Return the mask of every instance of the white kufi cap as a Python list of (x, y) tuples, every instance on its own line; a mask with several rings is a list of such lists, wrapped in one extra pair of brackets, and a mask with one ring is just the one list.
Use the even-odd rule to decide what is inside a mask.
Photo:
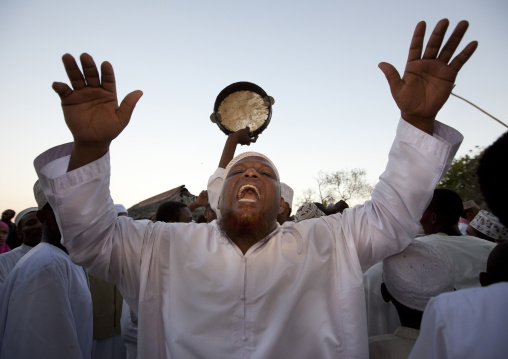
[(263, 158), (269, 162), (273, 167), (277, 176), (277, 179), (280, 179), (280, 177), (277, 169), (274, 163), (266, 156), (260, 153), (256, 152), (246, 152), (237, 156), (230, 161), (226, 167), (224, 173), (224, 178), (226, 178), (228, 174), (229, 171), (234, 164), (245, 158), (250, 157), (259, 157)]
[(454, 271), (452, 266), (446, 256), (430, 245), (419, 241), (414, 241), (402, 252), (387, 258), (383, 261), (383, 280), (390, 295), (396, 300), (405, 306), (415, 310), (424, 311), (427, 302), (432, 298), (444, 292), (452, 291), (454, 288)]
[(114, 206), (117, 214), (124, 213), (128, 213), (128, 212), (124, 205), (120, 204), (115, 204)]
[(480, 210), (478, 214), (475, 217), (469, 224), (478, 231), (495, 240), (508, 239), (508, 228), (503, 225), (496, 216), (484, 210)]
[(325, 216), (325, 213), (318, 208), (315, 203), (305, 203), (298, 209), (295, 215), (295, 222), (299, 222), (307, 219), (318, 218), (322, 216)]
[(38, 211), (38, 208), (36, 207), (30, 207), (26, 209), (25, 209), (17, 214), (16, 218), (15, 219), (15, 224), (17, 228), (19, 224), (19, 223), (23, 217), (29, 213)]
[(286, 184), (281, 182), (280, 184), (281, 190), (281, 196), (284, 200), (287, 204), (288, 203), (290, 208), (292, 208), (292, 204), (294, 193), (293, 189)]

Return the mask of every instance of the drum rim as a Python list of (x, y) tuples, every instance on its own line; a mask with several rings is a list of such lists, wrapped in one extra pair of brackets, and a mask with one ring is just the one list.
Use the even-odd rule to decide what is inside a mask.
[[(259, 86), (255, 84), (250, 82), (243, 81), (234, 83), (224, 88), (218, 95), (215, 102), (214, 107), (214, 113), (218, 113), (219, 106), (223, 102), (226, 97), (235, 92), (242, 91), (250, 91), (259, 94), (263, 98), (268, 97), (267, 93)], [(251, 136), (254, 137), (262, 133), (267, 127), (270, 122), (272, 113), (272, 106), (270, 102), (268, 106), (268, 114), (266, 119), (264, 123), (256, 130), (251, 132)], [(226, 135), (228, 135), (234, 132), (225, 127), (220, 121), (217, 125)]]

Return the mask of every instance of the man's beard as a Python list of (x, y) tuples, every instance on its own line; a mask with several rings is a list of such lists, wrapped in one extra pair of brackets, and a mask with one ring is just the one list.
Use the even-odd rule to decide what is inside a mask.
[(260, 213), (246, 215), (229, 210), (227, 211), (221, 211), (221, 218), (219, 222), (219, 228), (234, 242), (241, 241), (250, 242), (253, 244), (264, 238), (275, 228), (275, 224), (270, 225), (265, 217)]

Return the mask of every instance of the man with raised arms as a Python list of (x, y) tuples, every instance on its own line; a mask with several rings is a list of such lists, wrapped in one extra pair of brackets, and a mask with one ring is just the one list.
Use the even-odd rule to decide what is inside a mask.
[(441, 20), (435, 28), (424, 51), (425, 22), (416, 25), (403, 78), (392, 65), (385, 63), (379, 65), (388, 80), (392, 94), (401, 112), (397, 135), (390, 151), (388, 165), (373, 193), (372, 200), (338, 214), (282, 226), (277, 223), (277, 214), (282, 211), (279, 174), (274, 164), (264, 155), (253, 153), (235, 158), (226, 168), (224, 184), (219, 201), (222, 218), (209, 224), (155, 223), (117, 216), (109, 192), (109, 145), (128, 123), (142, 91), (133, 91), (118, 105), (112, 66), (106, 62), (101, 65), (101, 79), (91, 55), (81, 54), (82, 73), (71, 54), (64, 55), (63, 60), (72, 88), (62, 83), (54, 83), (53, 88), (60, 96), (66, 122), (74, 137), (74, 142), (51, 149), (35, 159), (35, 166), (50, 203), (57, 215), (65, 245), (74, 262), (83, 265), (92, 274), (118, 285), (128, 303), (138, 314), (138, 358), (352, 358), (368, 356), (368, 347), (362, 271), (388, 256), (404, 249), (416, 235), (420, 218), (431, 198), (436, 185), (447, 169), (462, 139), (458, 132), (436, 121), (435, 117), (449, 96), (458, 72), (477, 47), (476, 41), (468, 44), (456, 57), (452, 58), (468, 26), (466, 21), (460, 22), (441, 50), (449, 20)]

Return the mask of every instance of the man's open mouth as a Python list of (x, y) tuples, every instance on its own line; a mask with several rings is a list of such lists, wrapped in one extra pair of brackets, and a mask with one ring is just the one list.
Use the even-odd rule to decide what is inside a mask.
[(255, 202), (260, 198), (260, 194), (258, 189), (255, 186), (251, 185), (243, 185), (239, 190), (237, 196), (238, 200), (244, 202)]

